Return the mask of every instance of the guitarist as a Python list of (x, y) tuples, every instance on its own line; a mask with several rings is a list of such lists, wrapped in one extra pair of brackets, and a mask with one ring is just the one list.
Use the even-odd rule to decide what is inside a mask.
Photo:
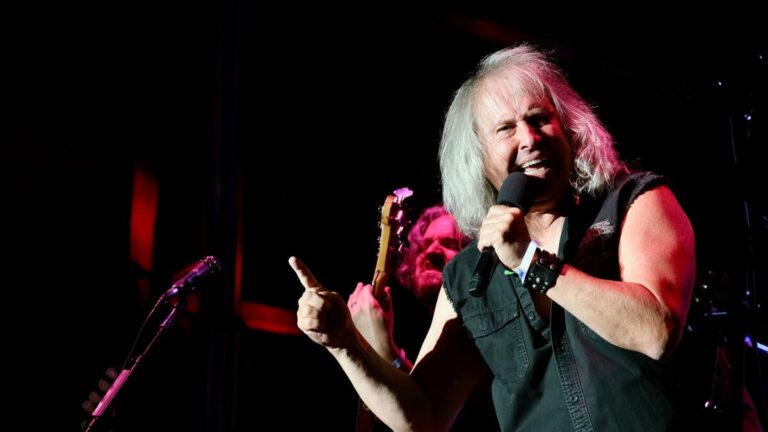
[[(402, 260), (395, 274), (398, 283), (384, 289), (378, 297), (374, 296), (371, 285), (359, 284), (347, 301), (355, 325), (363, 336), (380, 356), (401, 370), (410, 371), (413, 360), (426, 334), (442, 282), (442, 270), (451, 258), (469, 243), (469, 239), (460, 232), (453, 217), (439, 204), (424, 210), (410, 229), (408, 236), (408, 247), (404, 248)], [(493, 431), (499, 429), (487, 389), (478, 389), (468, 401), (453, 426), (452, 431), (473, 430)], [(388, 430), (383, 423), (376, 421), (371, 426), (371, 430)], [(398, 316), (398, 326), (394, 324), (394, 315)]]

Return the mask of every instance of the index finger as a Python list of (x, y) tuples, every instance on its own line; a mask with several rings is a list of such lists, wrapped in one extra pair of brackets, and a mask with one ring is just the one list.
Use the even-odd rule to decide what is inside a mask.
[(323, 291), (324, 289), (314, 276), (310, 270), (301, 260), (294, 256), (289, 257), (289, 264), (295, 272), (301, 283), (306, 290)]

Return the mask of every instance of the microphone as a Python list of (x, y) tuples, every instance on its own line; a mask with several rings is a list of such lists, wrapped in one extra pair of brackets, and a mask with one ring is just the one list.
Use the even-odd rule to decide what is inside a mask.
[(167, 300), (175, 296), (184, 295), (191, 293), (197, 288), (199, 284), (207, 279), (212, 275), (217, 273), (222, 269), (219, 260), (213, 256), (207, 256), (201, 260), (189, 271), (182, 277), (172, 284), (172, 286), (163, 294), (163, 300)]
[[(530, 177), (519, 171), (515, 171), (508, 175), (502, 184), (497, 199), (497, 204), (520, 208), (526, 214), (532, 206), (538, 180), (538, 178)], [(498, 258), (492, 245), (483, 249), (477, 263), (473, 274), (470, 280), (470, 287), (469, 291), (473, 296), (478, 297), (482, 295), (487, 287), (494, 270), (498, 262)]]

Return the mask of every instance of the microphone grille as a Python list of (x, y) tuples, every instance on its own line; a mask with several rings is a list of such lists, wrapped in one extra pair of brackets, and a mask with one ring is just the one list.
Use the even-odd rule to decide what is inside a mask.
[(497, 203), (519, 208), (524, 212), (528, 212), (532, 205), (540, 179), (528, 176), (518, 170), (508, 175), (502, 184), (497, 197)]
[(211, 274), (221, 271), (221, 265), (219, 259), (214, 256), (207, 256), (201, 260), (204, 263), (209, 267)]

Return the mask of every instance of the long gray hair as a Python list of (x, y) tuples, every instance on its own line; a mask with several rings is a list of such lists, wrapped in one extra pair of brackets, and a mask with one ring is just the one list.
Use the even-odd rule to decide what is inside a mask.
[(463, 83), (456, 93), (446, 115), (439, 153), (443, 190), (444, 205), (454, 216), (461, 229), (466, 235), (475, 238), (489, 207), (495, 202), (497, 191), (485, 177), (483, 164), (485, 149), (475, 131), (477, 97), (482, 81), (491, 74), (502, 74), (515, 92), (551, 100), (566, 134), (572, 145), (575, 161), (570, 181), (574, 192), (595, 195), (611, 187), (614, 179), (619, 172), (626, 170), (626, 166), (621, 162), (613, 145), (613, 139), (591, 108), (571, 87), (561, 71), (542, 53), (527, 45), (523, 44), (515, 47), (503, 49), (487, 56), (480, 63), (475, 74)]

